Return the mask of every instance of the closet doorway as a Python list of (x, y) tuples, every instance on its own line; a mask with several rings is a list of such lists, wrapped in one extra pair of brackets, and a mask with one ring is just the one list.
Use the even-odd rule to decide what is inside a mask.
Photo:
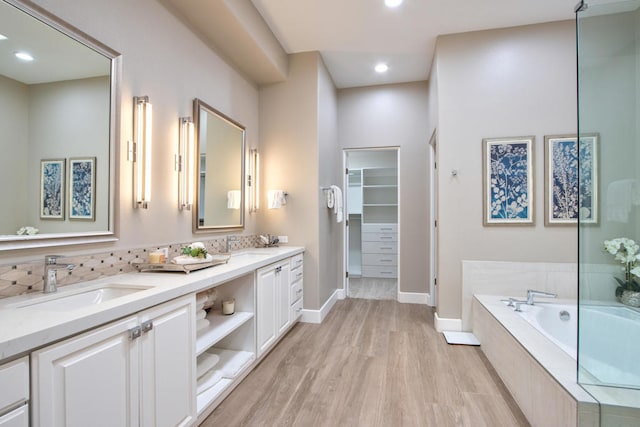
[(397, 300), (399, 278), (398, 271), (399, 247), (398, 243), (399, 229), (399, 152), (398, 148), (369, 148), (365, 149), (348, 149), (344, 151), (346, 201), (345, 208), (347, 215), (345, 238), (345, 289), (347, 297), (353, 298)]

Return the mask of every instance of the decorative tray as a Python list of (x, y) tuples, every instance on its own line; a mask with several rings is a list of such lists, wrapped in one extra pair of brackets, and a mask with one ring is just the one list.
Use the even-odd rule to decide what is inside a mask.
[(231, 257), (232, 256), (228, 252), (223, 254), (218, 254), (212, 255), (213, 259), (210, 261), (185, 264), (178, 264), (170, 262), (160, 264), (142, 263), (131, 263), (141, 272), (182, 272), (187, 273), (211, 267), (222, 264), (226, 264)]

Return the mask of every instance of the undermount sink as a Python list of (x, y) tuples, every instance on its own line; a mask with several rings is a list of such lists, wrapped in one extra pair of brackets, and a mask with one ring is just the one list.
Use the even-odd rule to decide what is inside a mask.
[(148, 289), (148, 287), (133, 286), (127, 285), (102, 285), (101, 287), (74, 292), (55, 294), (17, 304), (13, 307), (20, 308), (29, 308), (50, 311), (64, 311), (77, 309), (96, 305)]
[(263, 257), (268, 256), (268, 254), (263, 252), (241, 252), (237, 253), (233, 253), (231, 257), (232, 259), (235, 258), (248, 258)]

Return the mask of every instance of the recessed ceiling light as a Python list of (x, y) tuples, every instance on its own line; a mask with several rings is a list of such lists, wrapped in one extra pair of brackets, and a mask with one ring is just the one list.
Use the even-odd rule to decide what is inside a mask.
[(0, 40), (6, 40), (7, 38), (5, 35), (1, 34), (0, 35)]
[(388, 69), (388, 65), (384, 63), (380, 63), (375, 66), (375, 71), (379, 73), (383, 73), (387, 71)]
[(20, 59), (26, 61), (32, 61), (35, 59), (31, 55), (25, 52), (15, 52), (15, 56)]
[(385, 0), (385, 5), (390, 8), (394, 8), (400, 6), (398, 5), (402, 4), (403, 0)]

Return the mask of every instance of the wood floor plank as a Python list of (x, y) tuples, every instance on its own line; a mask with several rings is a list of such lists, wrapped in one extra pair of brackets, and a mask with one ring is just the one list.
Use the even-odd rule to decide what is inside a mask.
[(486, 359), (477, 347), (448, 345), (441, 335), (433, 329), (433, 312), (431, 308), (385, 300), (346, 299), (337, 303), (322, 324), (297, 324), (283, 339), (201, 425), (208, 427), (221, 425), (234, 426), (459, 426), (528, 426), (527, 421)]

